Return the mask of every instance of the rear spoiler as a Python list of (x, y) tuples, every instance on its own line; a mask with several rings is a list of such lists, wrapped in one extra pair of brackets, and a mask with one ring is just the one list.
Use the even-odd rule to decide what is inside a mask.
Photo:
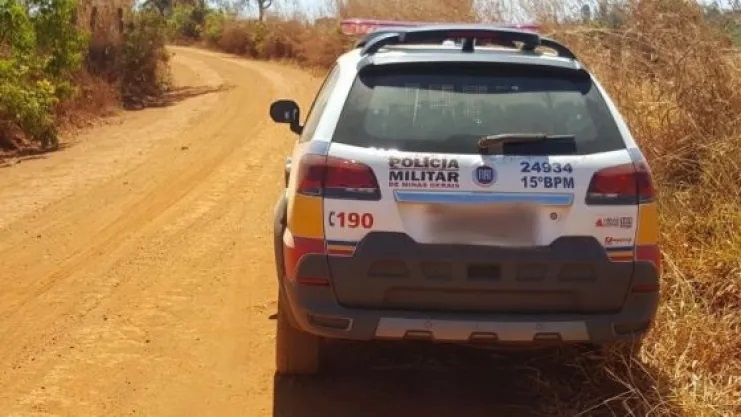
[(382, 21), (372, 20), (342, 20), (344, 33), (352, 34), (367, 33), (354, 47), (361, 48), (360, 55), (372, 55), (387, 45), (441, 43), (455, 39), (460, 41), (463, 52), (473, 53), (477, 39), (491, 41), (496, 44), (510, 48), (515, 48), (525, 52), (531, 52), (540, 47), (552, 49), (560, 57), (576, 60), (576, 55), (569, 49), (557, 41), (540, 36), (537, 32), (499, 25), (481, 24), (433, 24), (414, 22)]
[(420, 22), (361, 19), (345, 19), (340, 22), (343, 33), (349, 35), (365, 35), (355, 44), (355, 48), (361, 48), (361, 55), (372, 55), (385, 46), (397, 44), (409, 44), (442, 43), (447, 40), (456, 39), (461, 40), (463, 52), (474, 52), (474, 46), (477, 39), (489, 40), (503, 46), (517, 48), (517, 44), (521, 44), (520, 50), (530, 52), (539, 47), (544, 47), (552, 49), (561, 57), (576, 59), (575, 54), (565, 46), (553, 40), (541, 37), (538, 31), (541, 26), (534, 24), (451, 24)]

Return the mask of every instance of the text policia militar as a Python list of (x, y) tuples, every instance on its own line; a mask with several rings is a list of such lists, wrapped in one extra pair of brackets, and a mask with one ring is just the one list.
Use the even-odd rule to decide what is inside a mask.
[(388, 162), (389, 164), (389, 186), (393, 188), (460, 188), (459, 181), (460, 169), (457, 159), (426, 156), (424, 157), (390, 157)]

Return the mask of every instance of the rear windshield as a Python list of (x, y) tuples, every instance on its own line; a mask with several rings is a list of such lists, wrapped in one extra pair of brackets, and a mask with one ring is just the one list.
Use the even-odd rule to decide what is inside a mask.
[(361, 72), (354, 82), (332, 141), (356, 146), (386, 148), (410, 151), (460, 153), (478, 153), (478, 139), (483, 136), (511, 133), (543, 133), (551, 135), (575, 135), (564, 147), (554, 141), (507, 145), (503, 151), (508, 154), (587, 154), (617, 150), (625, 147), (617, 127), (602, 97), (589, 77), (583, 72), (536, 68), (532, 66), (498, 66), (478, 64), (474, 66), (424, 65), (417, 64), (413, 66), (383, 66)]

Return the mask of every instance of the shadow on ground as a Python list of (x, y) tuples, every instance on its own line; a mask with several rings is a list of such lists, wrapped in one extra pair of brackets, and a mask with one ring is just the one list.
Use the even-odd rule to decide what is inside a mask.
[[(332, 358), (329, 371), (319, 377), (274, 377), (274, 417), (407, 417), (414, 416), (457, 417), (616, 416), (677, 415), (680, 411), (667, 401), (668, 380), (637, 361), (629, 369), (619, 361), (604, 355), (573, 348), (532, 352), (500, 352), (443, 345), (379, 344), (372, 346), (359, 346), (355, 344), (336, 344), (329, 347), (328, 358)], [(620, 383), (621, 375), (626, 375), (626, 380)], [(652, 409), (662, 402), (660, 409)]]
[(125, 108), (130, 111), (142, 110), (148, 108), (156, 108), (169, 107), (175, 105), (188, 99), (204, 95), (217, 93), (230, 90), (235, 87), (230, 84), (221, 84), (216, 86), (181, 86), (173, 88), (166, 92), (162, 97), (154, 98), (152, 97), (140, 100), (132, 101), (127, 101)]
[(6, 168), (29, 161), (43, 159), (47, 158), (47, 154), (63, 150), (69, 147), (69, 144), (63, 143), (55, 147), (47, 148), (43, 148), (29, 147), (12, 151), (9, 151), (5, 154), (0, 153), (0, 168)]
[[(222, 84), (215, 86), (183, 86), (174, 88), (166, 93), (160, 98), (151, 98), (124, 106), (126, 110), (132, 111), (141, 110), (148, 108), (169, 107), (194, 97), (228, 91), (235, 87), (229, 84)], [(41, 148), (37, 146), (4, 151), (0, 147), (0, 168), (6, 168), (26, 161), (45, 158), (45, 155), (53, 152), (60, 151), (72, 145), (68, 143), (63, 143), (55, 147), (45, 148)]]

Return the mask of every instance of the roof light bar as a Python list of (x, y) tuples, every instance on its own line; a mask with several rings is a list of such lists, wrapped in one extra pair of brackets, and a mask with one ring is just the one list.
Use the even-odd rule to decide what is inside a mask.
[(366, 35), (382, 28), (417, 27), (416, 26), (421, 26), (422, 22), (369, 19), (356, 18), (354, 19), (344, 19), (340, 21), (341, 31), (346, 35)]

